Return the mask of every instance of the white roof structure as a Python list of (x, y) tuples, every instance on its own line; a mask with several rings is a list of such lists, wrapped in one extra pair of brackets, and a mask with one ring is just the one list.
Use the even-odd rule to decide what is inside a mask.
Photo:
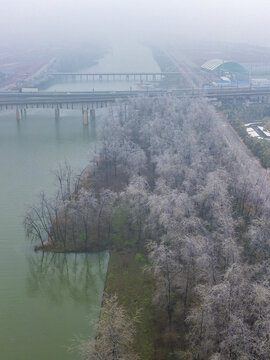
[(223, 65), (223, 64), (228, 62), (229, 61), (225, 61), (221, 59), (213, 59), (211, 60), (210, 60), (204, 63), (201, 67), (203, 69), (210, 71), (212, 71), (216, 69), (221, 65)]
[(266, 130), (263, 130), (265, 129), (261, 126), (258, 126), (259, 129), (268, 137), (270, 137), (270, 132)]
[(249, 136), (254, 137), (261, 139), (262, 139), (254, 129), (250, 127), (246, 128), (246, 129)]
[(220, 79), (224, 81), (228, 82), (232, 81), (226, 76), (221, 76)]

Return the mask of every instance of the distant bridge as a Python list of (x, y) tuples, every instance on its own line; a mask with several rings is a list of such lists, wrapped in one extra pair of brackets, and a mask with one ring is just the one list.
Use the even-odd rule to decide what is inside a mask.
[(159, 81), (165, 78), (172, 77), (178, 77), (181, 75), (180, 72), (119, 72), (87, 73), (58, 72), (54, 73), (49, 73), (48, 75), (61, 81), (73, 81), (71, 82), (80, 81), (129, 81)]
[(164, 96), (175, 96), (181, 98), (189, 97), (190, 98), (197, 98), (201, 97), (217, 99), (228, 98), (235, 99), (244, 98), (251, 99), (262, 102), (266, 101), (270, 96), (270, 88), (263, 87), (257, 88), (207, 88), (168, 90), (148, 90), (126, 91), (112, 91), (84, 92), (34, 92), (30, 93), (8, 92), (0, 92), (0, 110), (16, 109), (16, 116), (18, 120), (22, 117), (26, 116), (27, 109), (32, 108), (51, 108), (55, 110), (55, 118), (58, 119), (60, 115), (60, 109), (82, 109), (84, 123), (88, 124), (89, 109), (92, 120), (95, 116), (95, 109), (103, 107), (116, 102), (118, 99), (127, 102), (132, 97), (136, 97), (144, 95), (149, 97)]

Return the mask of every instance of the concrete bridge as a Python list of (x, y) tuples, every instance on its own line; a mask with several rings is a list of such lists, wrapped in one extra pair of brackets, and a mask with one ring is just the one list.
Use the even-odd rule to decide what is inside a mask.
[[(81, 109), (82, 111), (84, 124), (88, 124), (88, 117), (90, 113), (91, 120), (95, 120), (95, 110), (99, 108), (105, 107), (109, 104), (115, 103), (117, 100), (126, 101), (131, 97), (137, 96), (141, 94), (148, 94), (149, 96), (153, 96), (150, 91), (127, 91), (107, 92), (100, 91), (98, 92), (33, 92), (31, 93), (27, 92), (23, 93), (17, 92), (0, 92), (0, 110), (16, 109), (16, 118), (19, 120), (26, 116), (27, 110), (33, 108), (54, 109), (55, 113), (55, 119), (59, 119), (61, 109)], [(159, 95), (164, 92), (154, 91), (155, 95)]]
[(216, 99), (228, 98), (231, 99), (249, 99), (261, 102), (269, 101), (270, 93), (270, 88), (264, 87), (258, 88), (207, 88), (168, 90), (146, 90), (130, 91), (78, 92), (35, 92), (31, 93), (5, 92), (0, 93), (0, 110), (16, 109), (16, 120), (26, 116), (27, 109), (32, 108), (52, 108), (55, 112), (55, 119), (59, 118), (61, 109), (78, 109), (82, 110), (84, 124), (88, 124), (88, 115), (93, 121), (95, 118), (95, 109), (108, 106), (108, 104), (112, 104), (119, 100), (126, 102), (132, 97), (136, 97), (144, 95), (149, 97), (164, 96), (175, 96), (180, 98), (189, 97), (193, 98), (202, 97)]
[(170, 77), (176, 77), (182, 75), (178, 72), (126, 72), (110, 73), (112, 72), (104, 73), (76, 73), (64, 72), (66, 73), (60, 72), (62, 73), (49, 73), (49, 76), (61, 81), (70, 81), (74, 82), (79, 81), (104, 81), (102, 80), (109, 81), (141, 81), (139, 82), (148, 81), (159, 81), (165, 78)]

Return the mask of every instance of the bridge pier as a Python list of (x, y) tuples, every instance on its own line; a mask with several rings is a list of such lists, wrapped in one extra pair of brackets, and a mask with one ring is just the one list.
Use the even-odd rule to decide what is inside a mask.
[(90, 109), (90, 116), (91, 124), (94, 125), (95, 124), (96, 116), (95, 109)]
[(16, 108), (16, 119), (18, 122), (21, 118), (20, 110), (17, 106)]
[(21, 108), (20, 111), (20, 117), (22, 118), (26, 118), (26, 113), (27, 115), (26, 110), (26, 108)]
[(60, 110), (58, 106), (58, 104), (55, 108), (55, 120), (59, 120), (60, 116)]
[(88, 124), (88, 107), (87, 105), (83, 105), (83, 110), (82, 108), (83, 116), (83, 123), (86, 127)]

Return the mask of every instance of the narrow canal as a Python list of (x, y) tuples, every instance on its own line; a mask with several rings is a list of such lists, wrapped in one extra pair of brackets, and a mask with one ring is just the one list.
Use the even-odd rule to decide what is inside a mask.
[[(74, 339), (79, 336), (94, 336), (92, 320), (97, 318), (102, 296), (108, 261), (109, 253), (89, 254), (50, 254), (34, 253), (33, 246), (25, 237), (22, 221), (27, 205), (37, 201), (39, 192), (43, 190), (47, 193), (54, 192), (54, 181), (53, 170), (66, 160), (76, 169), (84, 167), (94, 154), (98, 130), (102, 123), (102, 113), (97, 112), (97, 120), (96, 132), (90, 127), (83, 127), (81, 111), (62, 111), (60, 120), (55, 122), (52, 110), (30, 110), (26, 118), (17, 123), (13, 112), (0, 112), (0, 286), (0, 359), (11, 360), (75, 360), (79, 358), (78, 354), (68, 351)], [(113, 47), (97, 67), (89, 70), (120, 71), (157, 71), (158, 67), (152, 58), (150, 50), (141, 46), (130, 46), (126, 49), (123, 43), (121, 47)], [(49, 88), (60, 91), (83, 90), (94, 86), (89, 83), (61, 84)], [(131, 84), (110, 84), (115, 90)], [(102, 82), (102, 89), (108, 89), (108, 84)]]

